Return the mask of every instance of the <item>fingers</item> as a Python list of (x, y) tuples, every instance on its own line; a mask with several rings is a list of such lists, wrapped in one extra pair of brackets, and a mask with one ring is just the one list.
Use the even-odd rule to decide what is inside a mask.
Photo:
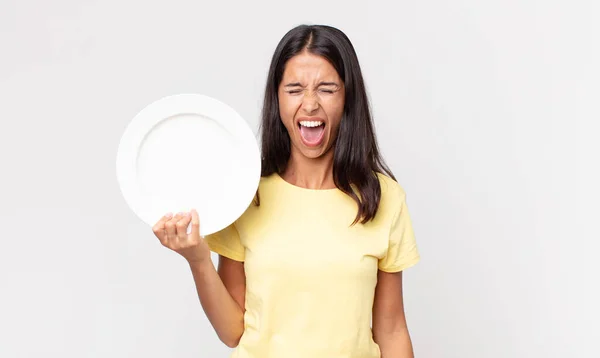
[(165, 223), (172, 218), (172, 213), (168, 213), (160, 219), (152, 228), (153, 232), (157, 237), (163, 244), (166, 239)]
[(188, 236), (187, 231), (191, 218), (191, 214), (189, 213), (183, 213), (182, 217), (178, 221), (176, 224), (177, 235), (178, 239), (182, 242), (188, 241), (187, 240)]
[(177, 223), (181, 218), (183, 213), (178, 213), (165, 223), (165, 227), (167, 239), (169, 241), (176, 240), (177, 238), (177, 229), (176, 225)]
[(153, 227), (154, 232), (164, 246), (176, 250), (189, 244), (188, 228), (191, 222), (191, 230), (192, 238), (199, 237), (199, 218), (196, 210), (187, 213), (181, 212), (173, 216), (173, 215), (169, 213), (159, 220)]
[(199, 215), (195, 209), (192, 209), (191, 214), (191, 234), (195, 237), (200, 237), (199, 219)]

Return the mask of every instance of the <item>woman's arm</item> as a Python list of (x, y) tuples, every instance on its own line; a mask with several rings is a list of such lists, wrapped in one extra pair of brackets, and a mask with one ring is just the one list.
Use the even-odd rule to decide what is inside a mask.
[(237, 346), (244, 330), (244, 322), (245, 276), (243, 263), (232, 260), (219, 255), (218, 274), (211, 260), (197, 264), (190, 264), (200, 302), (204, 311), (221, 341), (231, 348)]
[(414, 358), (412, 344), (405, 317), (403, 301), (402, 282), (402, 272), (390, 273), (378, 271), (378, 282), (376, 287), (373, 311), (373, 335), (375, 342), (379, 345), (382, 358)]
[[(218, 274), (211, 260), (210, 249), (205, 239), (200, 237), (199, 217), (195, 209), (188, 213), (179, 213), (174, 216), (169, 213), (159, 220), (153, 227), (153, 232), (164, 246), (182, 255), (189, 263), (194, 279), (197, 292), (204, 311), (220, 339), (230, 347), (234, 347), (238, 344), (244, 329), (244, 310), (245, 276), (243, 263), (220, 257)], [(187, 234), (187, 229), (191, 222), (191, 232)]]

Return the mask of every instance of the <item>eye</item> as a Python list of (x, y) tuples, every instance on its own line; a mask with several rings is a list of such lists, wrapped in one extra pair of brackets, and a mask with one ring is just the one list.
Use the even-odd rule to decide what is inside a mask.
[(333, 94), (334, 92), (333, 90), (325, 89), (321, 89), (320, 92), (329, 94)]
[(297, 89), (298, 90), (291, 90), (287, 92), (290, 94), (297, 94), (301, 93), (301, 90)]

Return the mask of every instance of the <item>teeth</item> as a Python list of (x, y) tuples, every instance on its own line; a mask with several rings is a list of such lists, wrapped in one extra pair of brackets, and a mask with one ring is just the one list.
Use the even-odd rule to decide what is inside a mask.
[(309, 127), (317, 127), (323, 124), (323, 122), (321, 121), (300, 121), (300, 125), (302, 126)]

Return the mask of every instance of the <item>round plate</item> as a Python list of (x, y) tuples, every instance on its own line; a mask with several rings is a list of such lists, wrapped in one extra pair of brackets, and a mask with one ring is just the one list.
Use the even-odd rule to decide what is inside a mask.
[(246, 121), (232, 108), (213, 98), (198, 94), (180, 94), (166, 97), (152, 103), (137, 114), (127, 127), (120, 141), (116, 163), (117, 179), (126, 202), (137, 216), (151, 227), (168, 212), (190, 211), (193, 207), (198, 211), (200, 219), (200, 231), (202, 235), (208, 235), (224, 229), (242, 215), (253, 199), (260, 179), (260, 154), (255, 136)]

